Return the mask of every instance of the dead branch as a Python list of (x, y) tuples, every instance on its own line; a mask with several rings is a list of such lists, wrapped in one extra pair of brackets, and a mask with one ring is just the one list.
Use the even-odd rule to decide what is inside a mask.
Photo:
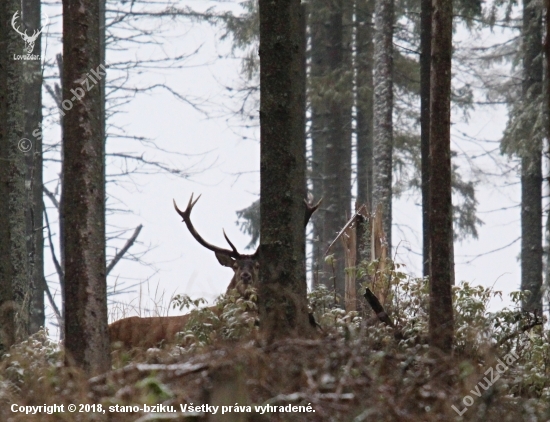
[(61, 331), (63, 331), (64, 321), (60, 311), (55, 302), (50, 290), (47, 282), (45, 278), (43, 278), (44, 288), (45, 291), (56, 318)]
[(44, 205), (44, 214), (46, 222), (46, 226), (48, 233), (49, 246), (54, 264), (59, 278), (60, 284), (62, 291), (64, 288), (64, 272), (56, 256), (53, 244), (51, 232), (48, 215), (46, 211), (45, 203)]
[(505, 336), (497, 342), (494, 348), (497, 349), (509, 340), (510, 340), (530, 330), (538, 325), (543, 325), (543, 319), (538, 317), (535, 311), (534, 315), (535, 319), (530, 323), (523, 326), (514, 332)]
[(393, 322), (385, 311), (385, 310), (376, 296), (368, 287), (366, 290), (364, 296), (367, 301), (373, 310), (380, 321), (393, 328), (396, 328)]
[(47, 186), (43, 186), (43, 191), (48, 197), (51, 201), (55, 207), (55, 208), (59, 210), (59, 203), (54, 194), (45, 187)]
[(107, 276), (110, 272), (121, 259), (134, 243), (136, 240), (143, 226), (141, 225), (137, 226), (132, 236), (128, 240), (122, 249), (119, 251), (108, 265), (106, 269), (106, 274)]

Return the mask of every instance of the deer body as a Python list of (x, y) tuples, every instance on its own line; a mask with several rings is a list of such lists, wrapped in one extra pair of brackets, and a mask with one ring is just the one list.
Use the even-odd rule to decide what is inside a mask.
[[(111, 344), (120, 343), (126, 348), (139, 347), (155, 347), (163, 340), (169, 342), (174, 340), (176, 333), (182, 331), (189, 319), (190, 314), (180, 316), (162, 317), (130, 317), (116, 321), (109, 325), (109, 335)], [(191, 210), (201, 196), (194, 201), (192, 196), (185, 211), (181, 211), (174, 202), (175, 209), (182, 218), (193, 237), (204, 247), (213, 251), (220, 264), (233, 269), (234, 274), (226, 292), (236, 289), (239, 294), (243, 296), (249, 287), (257, 288), (259, 281), (259, 249), (250, 255), (240, 254), (224, 232), (224, 237), (230, 246), (231, 250), (215, 246), (205, 241), (197, 232), (191, 222), (190, 217)], [(314, 211), (320, 206), (321, 201), (312, 206), (304, 200), (306, 204), (304, 226), (306, 225)], [(216, 306), (209, 308), (214, 312), (218, 312)]]
[(156, 347), (163, 341), (171, 342), (175, 337), (176, 333), (182, 331), (189, 318), (188, 313), (187, 315), (162, 317), (139, 317), (135, 316), (118, 320), (109, 325), (109, 337), (112, 345), (116, 345), (116, 343), (125, 348), (140, 347)]

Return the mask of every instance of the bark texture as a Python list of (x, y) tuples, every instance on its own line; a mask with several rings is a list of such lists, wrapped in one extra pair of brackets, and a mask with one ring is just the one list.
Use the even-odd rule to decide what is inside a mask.
[(429, 254), (430, 250), (429, 243), (429, 174), (430, 169), (429, 162), (430, 138), (429, 139), (430, 123), (430, 84), (431, 50), (432, 10), (432, 0), (421, 0), (421, 17), (420, 40), (420, 95), (421, 107), (420, 114), (421, 136), (421, 182), (422, 204), (422, 228), (423, 250), (422, 254), (423, 260), (423, 277), (429, 276)]
[(31, 295), (30, 282), (30, 270), (26, 238), (29, 192), (26, 188), (27, 170), (25, 152), (29, 144), (20, 141), (23, 137), (24, 113), (23, 115), (22, 62), (14, 59), (14, 55), (25, 54), (23, 40), (13, 29), (10, 23), (14, 14), (18, 13), (17, 25), (22, 29), (21, 20), (20, 1), (7, 0), (0, 3), (0, 71), (0, 322), (2, 329), (2, 345), (5, 349), (16, 341), (20, 341), (28, 337)]
[(383, 228), (387, 239), (389, 256), (391, 256), (391, 240), (392, 234), (391, 230), (392, 214), (392, 165), (393, 131), (392, 115), (393, 109), (393, 32), (394, 10), (393, 0), (375, 0), (374, 66), (374, 133), (373, 182), (373, 210), (377, 209), (378, 204), (382, 204), (383, 220)]
[[(521, 245), (521, 291), (530, 290), (531, 296), (521, 304), (524, 311), (542, 311), (542, 282), (543, 260), (542, 235), (542, 143), (539, 137), (535, 136), (524, 140), (525, 144), (521, 153), (521, 192), (522, 196), (521, 219), (522, 240)], [(533, 0), (524, 0), (523, 5), (522, 47), (523, 55), (523, 70), (522, 93), (524, 103), (529, 105), (542, 89), (542, 76), (543, 72), (542, 59), (542, 11), (539, 3)]]
[[(45, 325), (44, 302), (44, 259), (43, 212), (42, 139), (42, 77), (41, 60), (27, 60), (22, 63), (24, 67), (24, 77), (23, 81), (24, 97), (23, 101), (25, 121), (24, 128), (24, 137), (32, 141), (32, 150), (25, 154), (27, 171), (26, 179), (30, 182), (29, 199), (30, 207), (26, 217), (27, 223), (27, 246), (29, 253), (32, 292), (30, 312), (30, 333), (34, 333)], [(40, 0), (23, 0), (22, 5), (23, 24), (28, 33), (41, 29), (41, 7)], [(41, 42), (42, 34), (35, 40), (34, 54), (41, 55)]]
[[(546, 36), (544, 48), (545, 48), (546, 71), (545, 75), (546, 79), (546, 112), (550, 113), (550, 37)], [(546, 228), (546, 245), (547, 249), (546, 260), (546, 277), (547, 283), (550, 279), (550, 212), (547, 213)], [(550, 34), (550, 12), (550, 0), (545, 0), (544, 5), (547, 17), (545, 20), (545, 30), (546, 34)], [(547, 119), (546, 135), (548, 140), (550, 138), (550, 119)], [(550, 187), (550, 175), (547, 174), (547, 181)], [(550, 144), (548, 147), (547, 155), (550, 153)]]
[[(312, 0), (309, 17), (311, 52), (309, 99), (311, 106), (311, 172), (309, 176), (311, 181), (311, 192), (314, 198), (321, 198), (324, 194), (324, 169), (326, 146), (328, 137), (327, 118), (329, 113), (322, 96), (318, 92), (328, 68), (328, 59), (325, 48), (327, 32), (324, 24), (327, 8), (324, 0)], [(325, 206), (323, 205), (312, 217), (313, 236), (312, 249), (313, 258), (312, 263), (312, 281), (313, 287), (325, 281), (323, 273), (324, 265), (323, 260), (325, 240), (323, 231), (325, 214)]]
[(452, 223), (451, 160), (450, 140), (451, 96), (452, 19), (452, 2), (448, 0), (433, 0), (432, 36), (431, 95), (430, 115), (430, 222), (430, 290), (429, 335), (431, 347), (445, 354), (451, 354), (453, 342), (454, 330), (452, 299), (452, 286), (454, 278), (452, 251), (453, 228)]
[(357, 134), (357, 203), (362, 204), (367, 204), (370, 212), (372, 202), (373, 180), (372, 172), (373, 162), (373, 37), (373, 18), (374, 0), (356, 0), (356, 80), (357, 126), (356, 130)]
[[(373, 185), (373, 96), (373, 60), (374, 52), (373, 37), (374, 33), (373, 26), (374, 0), (355, 0), (355, 12), (356, 16), (355, 25), (356, 70), (355, 75), (356, 97), (356, 141), (357, 167), (357, 195), (356, 208), (366, 203), (368, 212), (371, 212)], [(357, 217), (356, 246), (356, 266), (362, 262), (371, 260), (371, 241), (369, 221), (360, 215)], [(363, 278), (357, 277), (356, 282), (357, 291), (361, 289), (361, 284), (367, 280)]]
[(260, 0), (260, 78), (261, 96), (260, 111), (261, 133), (261, 202), (260, 285), (259, 298), (260, 326), (267, 338), (272, 339), (289, 335), (304, 335), (310, 331), (307, 306), (305, 270), (305, 239), (303, 205), (305, 194), (305, 148), (303, 140), (305, 111), (305, 100), (303, 90), (303, 52), (300, 28), (300, 0), (283, 0), (276, 2)]
[(61, 211), (64, 221), (65, 273), (65, 339), (66, 361), (82, 368), (91, 375), (107, 371), (110, 367), (109, 342), (107, 332), (106, 269), (105, 256), (105, 185), (104, 172), (105, 158), (102, 115), (101, 90), (97, 81), (106, 78), (101, 66), (99, 4), (98, 0), (83, 0), (77, 3), (70, 0), (63, 0), (63, 36), (64, 40), (63, 83), (64, 113), (63, 126), (63, 202)]

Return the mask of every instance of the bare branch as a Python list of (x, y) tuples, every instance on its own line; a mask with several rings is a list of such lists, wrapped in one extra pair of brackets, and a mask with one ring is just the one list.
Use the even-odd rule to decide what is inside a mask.
[(48, 190), (46, 186), (43, 185), (43, 191), (48, 197), (51, 201), (55, 207), (55, 208), (59, 210), (59, 203), (56, 198), (54, 194)]
[(122, 249), (119, 251), (108, 265), (106, 269), (106, 275), (108, 275), (115, 266), (122, 258), (125, 254), (135, 242), (143, 226), (141, 225), (137, 226), (132, 236), (128, 240)]
[(46, 211), (45, 203), (44, 206), (44, 213), (48, 235), (49, 245), (53, 261), (59, 278), (61, 289), (64, 289), (64, 272), (56, 256), (53, 244), (51, 232), (48, 215)]
[(58, 307), (57, 306), (51, 293), (47, 282), (45, 278), (43, 278), (44, 288), (45, 291), (56, 318), (61, 331), (63, 330), (64, 323), (64, 319)]

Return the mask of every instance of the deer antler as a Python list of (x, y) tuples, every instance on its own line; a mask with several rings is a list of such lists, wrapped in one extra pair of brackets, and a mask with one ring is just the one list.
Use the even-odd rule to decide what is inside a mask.
[(308, 223), (313, 213), (318, 209), (323, 199), (322, 197), (315, 205), (313, 205), (305, 199), (304, 200), (305, 206), (306, 206), (305, 210), (304, 221), (304, 228)]
[[(174, 199), (173, 201), (175, 209), (182, 218), (193, 237), (204, 247), (216, 253), (226, 255), (237, 259), (244, 256), (239, 253), (233, 243), (229, 239), (224, 230), (223, 230), (224, 237), (230, 246), (232, 250), (224, 249), (211, 244), (203, 239), (193, 226), (190, 217), (191, 212), (194, 206), (202, 195), (200, 195), (193, 201), (194, 194), (192, 194), (185, 211), (180, 211)], [(312, 215), (319, 207), (323, 199), (322, 197), (317, 203), (313, 205), (305, 199), (304, 200), (305, 207), (304, 214), (304, 227), (307, 225)], [(257, 257), (259, 250), (259, 246), (258, 249), (250, 257)]]
[(25, 33), (23, 33), (19, 30), (19, 26), (16, 27), (16, 21), (18, 17), (19, 11), (15, 11), (17, 12), (13, 15), (11, 23), (14, 30), (23, 37), (28, 38), (28, 36), (25, 30)]
[(185, 211), (181, 211), (177, 206), (175, 200), (173, 200), (174, 206), (176, 211), (183, 219), (188, 229), (192, 235), (201, 245), (210, 250), (216, 253), (232, 257), (236, 259), (242, 256), (241, 255), (236, 248), (229, 239), (224, 230), (223, 233), (225, 238), (232, 250), (221, 248), (211, 244), (204, 240), (196, 230), (193, 225), (191, 221), (190, 216), (192, 210), (197, 201), (199, 200), (201, 195), (200, 194), (194, 202), (193, 199), (193, 194), (192, 194), (186, 209)]
[(49, 18), (46, 14), (46, 22), (42, 28), (38, 30), (34, 30), (31, 36), (28, 35), (26, 31), (22, 33), (19, 29), (19, 26), (16, 26), (16, 22), (19, 16), (18, 10), (13, 16), (11, 21), (13, 29), (22, 37), (25, 43), (25, 49), (29, 54), (33, 52), (35, 42), (38, 37), (42, 32), (45, 27), (49, 24)]

